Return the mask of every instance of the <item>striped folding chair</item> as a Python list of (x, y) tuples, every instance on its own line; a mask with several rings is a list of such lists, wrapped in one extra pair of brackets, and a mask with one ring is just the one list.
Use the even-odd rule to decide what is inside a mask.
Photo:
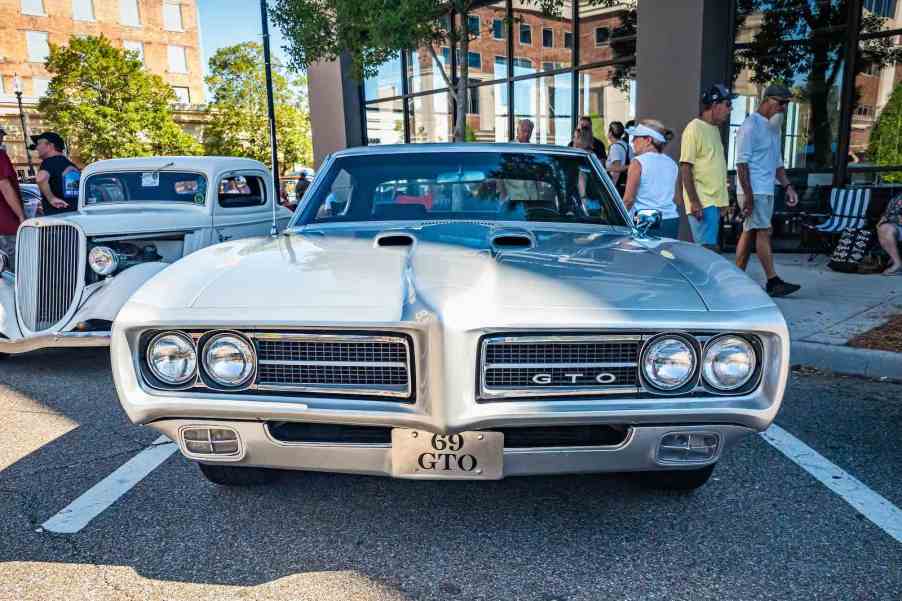
[[(815, 237), (820, 240), (825, 251), (830, 248), (829, 242), (846, 230), (863, 228), (867, 222), (866, 214), (871, 201), (871, 190), (867, 188), (844, 189), (840, 188), (831, 189), (830, 204), (831, 213), (826, 220), (820, 223), (803, 224)], [(816, 254), (816, 250), (812, 255)]]

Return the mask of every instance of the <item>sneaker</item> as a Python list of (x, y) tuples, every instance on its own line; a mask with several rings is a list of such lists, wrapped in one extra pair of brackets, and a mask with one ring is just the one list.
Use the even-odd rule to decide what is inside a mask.
[(801, 286), (785, 282), (778, 277), (776, 277), (766, 283), (766, 292), (772, 297), (783, 297), (800, 290)]

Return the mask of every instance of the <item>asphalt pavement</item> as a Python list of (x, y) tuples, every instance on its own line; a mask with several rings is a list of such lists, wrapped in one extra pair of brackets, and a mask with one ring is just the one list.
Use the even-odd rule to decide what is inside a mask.
[[(77, 349), (40, 352), (0, 362), (0, 601), (125, 599), (470, 600), (753, 600), (818, 599), (899, 601), (902, 588), (902, 543), (758, 435), (749, 438), (722, 458), (711, 481), (693, 495), (652, 492), (641, 488), (633, 478), (618, 475), (512, 478), (495, 482), (423, 482), (313, 473), (291, 473), (265, 488), (227, 489), (206, 482), (195, 465), (175, 453), (76, 534), (55, 534), (41, 525), (154, 442), (157, 432), (129, 424), (115, 397), (106, 351)], [(895, 507), (902, 506), (902, 384), (794, 372), (777, 424)]]

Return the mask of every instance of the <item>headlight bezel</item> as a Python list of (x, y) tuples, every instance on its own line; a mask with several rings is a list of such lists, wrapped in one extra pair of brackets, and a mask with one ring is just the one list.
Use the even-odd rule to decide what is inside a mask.
[[(258, 368), (257, 350), (254, 342), (241, 332), (226, 330), (214, 330), (205, 333), (198, 341), (198, 373), (204, 384), (210, 389), (228, 391), (239, 391), (249, 388), (255, 381)], [(208, 365), (207, 357), (213, 343), (224, 338), (233, 338), (239, 341), (247, 347), (250, 365), (250, 369), (243, 378), (233, 383), (226, 383), (213, 376)]]
[[(97, 275), (101, 277), (107, 277), (115, 274), (121, 266), (122, 260), (119, 254), (111, 247), (103, 245), (96, 245), (89, 250), (87, 258), (87, 263), (90, 269)], [(110, 259), (110, 265), (108, 268), (98, 269), (92, 260), (94, 253), (107, 252)]]
[[(757, 388), (760, 383), (764, 359), (764, 352), (762, 342), (758, 336), (734, 332), (723, 332), (712, 336), (705, 341), (701, 356), (701, 374), (700, 379), (703, 386), (709, 393), (721, 396), (734, 396), (746, 394)], [(710, 381), (705, 374), (705, 365), (709, 351), (714, 344), (726, 338), (736, 338), (745, 342), (751, 348), (754, 364), (748, 379), (739, 386), (732, 388), (722, 388)]]
[[(682, 396), (698, 387), (701, 375), (701, 345), (697, 337), (685, 332), (671, 331), (657, 334), (645, 341), (641, 350), (637, 367), (641, 384), (646, 391), (658, 396)], [(692, 353), (693, 361), (693, 366), (689, 376), (683, 384), (670, 388), (662, 387), (653, 382), (646, 372), (645, 365), (646, 357), (653, 347), (665, 339), (674, 339), (685, 343)]]
[[(150, 376), (149, 383), (156, 388), (167, 390), (181, 390), (191, 388), (197, 380), (199, 362), (198, 349), (193, 337), (189, 334), (178, 330), (167, 330), (157, 332), (151, 336), (141, 350), (142, 363), (145, 368), (145, 376)], [(167, 336), (172, 336), (178, 338), (187, 343), (193, 354), (194, 367), (190, 374), (183, 380), (176, 382), (169, 381), (163, 377), (150, 359), (150, 352), (158, 341)]]

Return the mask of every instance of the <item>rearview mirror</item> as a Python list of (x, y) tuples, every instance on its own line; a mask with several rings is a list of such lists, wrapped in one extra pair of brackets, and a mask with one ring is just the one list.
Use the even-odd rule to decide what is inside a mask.
[(486, 179), (485, 173), (481, 171), (459, 171), (457, 172), (443, 173), (438, 175), (436, 178), (436, 184), (470, 183), (480, 183), (485, 181)]

